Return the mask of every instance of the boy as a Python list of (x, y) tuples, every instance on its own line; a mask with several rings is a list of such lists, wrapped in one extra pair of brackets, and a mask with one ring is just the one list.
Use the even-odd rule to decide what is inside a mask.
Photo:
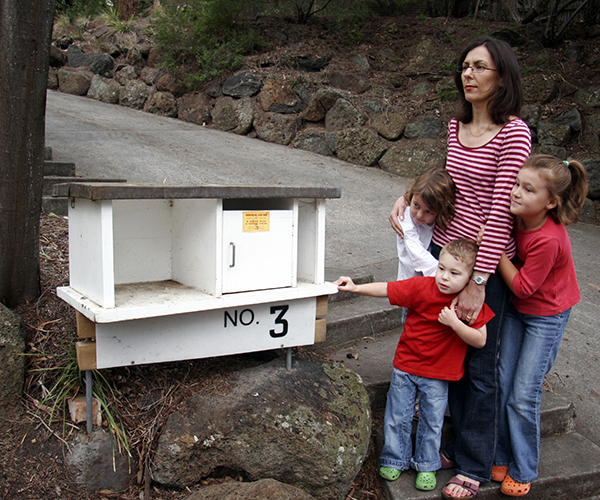
[[(450, 241), (442, 250), (435, 277), (416, 277), (401, 281), (386, 283), (371, 283), (356, 285), (349, 277), (341, 277), (335, 282), (339, 290), (377, 297), (388, 297), (391, 304), (409, 308), (406, 322), (395, 353), (392, 377), (387, 399), (384, 422), (385, 442), (380, 459), (380, 475), (385, 479), (392, 481), (397, 479), (402, 471), (412, 467), (418, 471), (415, 486), (421, 490), (433, 490), (436, 485), (435, 471), (441, 467), (439, 454), (442, 427), (447, 400), (448, 381), (460, 380), (464, 372), (464, 360), (468, 344), (477, 348), (484, 347), (486, 340), (486, 324), (495, 314), (485, 305), (474, 324), (470, 326), (460, 321), (450, 305), (453, 299), (468, 283), (472, 275), (478, 248), (475, 242), (465, 239)], [(414, 457), (412, 453), (411, 431), (417, 391), (420, 399), (419, 419)]]

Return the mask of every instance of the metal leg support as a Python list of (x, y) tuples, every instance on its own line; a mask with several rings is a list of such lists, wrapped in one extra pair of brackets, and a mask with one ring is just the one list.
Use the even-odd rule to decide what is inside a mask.
[(286, 352), (286, 367), (287, 371), (291, 371), (292, 367), (292, 349), (293, 348), (289, 347)]
[(85, 370), (86, 378), (86, 418), (87, 432), (89, 435), (92, 431), (93, 425), (92, 400), (92, 370)]

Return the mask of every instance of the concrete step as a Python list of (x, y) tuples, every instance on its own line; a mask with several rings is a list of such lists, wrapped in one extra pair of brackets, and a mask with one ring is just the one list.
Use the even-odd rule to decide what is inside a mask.
[[(529, 500), (570, 500), (598, 498), (600, 491), (600, 448), (576, 432), (572, 432), (561, 436), (546, 437), (541, 440), (541, 458), (538, 478), (533, 482), (530, 493), (525, 497)], [(443, 486), (453, 477), (454, 471), (450, 469), (437, 472), (437, 487), (429, 492), (418, 491), (414, 486), (416, 472), (412, 470), (403, 472), (398, 480), (394, 482), (383, 481), (385, 495), (388, 500), (440, 500)], [(500, 492), (499, 483), (490, 482), (481, 485), (477, 498), (483, 500), (504, 499), (508, 498)]]
[(71, 177), (75, 176), (75, 163), (70, 162), (66, 162), (52, 161), (46, 160), (44, 163), (44, 176), (52, 176)]
[[(349, 369), (360, 375), (370, 398), (373, 411), (385, 409), (386, 398), (392, 371), (392, 362), (394, 354), (402, 329), (398, 328), (382, 334), (350, 342), (344, 345), (332, 346), (325, 350), (331, 359), (341, 362)], [(575, 426), (575, 414), (574, 405), (569, 401), (553, 392), (545, 391), (542, 396), (541, 435), (547, 437), (571, 432)]]
[(396, 306), (391, 306), (387, 300), (379, 298), (360, 296), (350, 293), (351, 297), (341, 300), (330, 302), (326, 319), (327, 323), (326, 341), (316, 346), (316, 348), (325, 348), (372, 336), (401, 327), (403, 323), (402, 316), (402, 309)]
[(68, 197), (60, 195), (60, 190), (57, 191), (58, 195), (54, 195), (55, 191), (55, 186), (62, 184), (77, 182), (126, 182), (125, 179), (86, 178), (73, 176), (51, 175), (45, 175), (43, 181), (43, 186), (42, 209), (45, 213), (53, 213), (57, 215), (68, 216)]

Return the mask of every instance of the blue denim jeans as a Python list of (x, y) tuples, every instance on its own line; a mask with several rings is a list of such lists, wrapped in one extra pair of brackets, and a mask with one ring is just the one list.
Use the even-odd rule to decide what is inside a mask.
[[(485, 346), (479, 350), (469, 345), (465, 360), (465, 374), (461, 380), (449, 383), (449, 405), (455, 438), (444, 451), (445, 456), (457, 463), (455, 472), (478, 482), (489, 482), (494, 459), (497, 436), (499, 401), (498, 378), (498, 352), (501, 326), (510, 301), (510, 291), (502, 279), (498, 274), (491, 274), (487, 284), (485, 302), (496, 315), (487, 325), (487, 341)], [(432, 254), (439, 259), (440, 247), (432, 244)]]
[[(405, 470), (411, 467), (418, 471), (427, 472), (438, 470), (441, 466), (439, 454), (444, 416), (447, 403), (448, 385), (447, 381), (422, 377), (406, 373), (393, 367), (392, 377), (387, 397), (384, 421), (384, 436), (385, 440), (380, 459), (380, 465), (400, 470)], [(414, 456), (411, 435), (417, 392), (419, 390), (419, 418), (418, 422)]]
[(508, 474), (518, 483), (528, 483), (537, 477), (540, 448), (540, 412), (544, 378), (554, 364), (571, 309), (553, 316), (536, 316), (519, 313), (511, 303), (507, 313), (502, 332), (499, 363), (501, 408), (499, 422), (499, 437), (496, 452), (495, 464), (509, 467)]

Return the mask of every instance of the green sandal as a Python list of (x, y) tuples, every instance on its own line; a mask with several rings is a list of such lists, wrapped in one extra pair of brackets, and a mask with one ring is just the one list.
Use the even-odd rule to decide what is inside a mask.
[(418, 472), (416, 478), (415, 487), (420, 490), (429, 491), (435, 489), (436, 485), (436, 472)]
[(379, 470), (379, 473), (381, 477), (389, 481), (394, 481), (398, 479), (400, 477), (401, 471), (396, 469), (391, 468), (382, 466)]

